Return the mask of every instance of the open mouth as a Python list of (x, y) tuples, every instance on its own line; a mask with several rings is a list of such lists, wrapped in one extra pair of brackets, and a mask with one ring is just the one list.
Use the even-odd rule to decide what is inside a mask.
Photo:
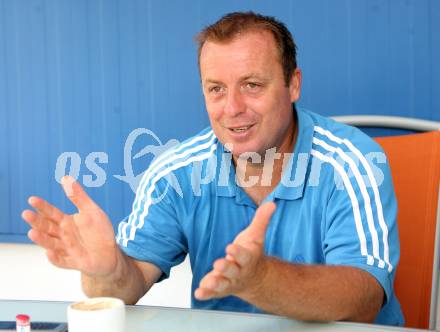
[(253, 126), (254, 125), (248, 125), (250, 126), (245, 126), (233, 128), (230, 128), (228, 129), (235, 133), (241, 133), (245, 132)]

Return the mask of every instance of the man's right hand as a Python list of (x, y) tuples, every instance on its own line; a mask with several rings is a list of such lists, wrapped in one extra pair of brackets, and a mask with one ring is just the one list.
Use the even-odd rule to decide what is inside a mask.
[(78, 270), (91, 277), (104, 277), (112, 273), (116, 268), (120, 256), (118, 247), (115, 240), (115, 236), (111, 222), (105, 213), (86, 193), (79, 184), (72, 177), (64, 176), (61, 182), (67, 196), (77, 208), (78, 212), (72, 215), (66, 214), (44, 200), (34, 196), (30, 197), (28, 202), (36, 211), (24, 210), (21, 217), (33, 228), (28, 232), (28, 237), (37, 244), (46, 249), (47, 256), (51, 263), (59, 267)]

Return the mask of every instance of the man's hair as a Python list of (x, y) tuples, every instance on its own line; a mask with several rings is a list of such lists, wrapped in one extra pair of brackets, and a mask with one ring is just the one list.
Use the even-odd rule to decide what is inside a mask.
[(198, 59), (200, 67), (200, 56), (203, 45), (208, 41), (219, 42), (229, 42), (242, 33), (252, 31), (267, 31), (272, 33), (277, 47), (283, 71), (286, 86), (290, 84), (290, 79), (294, 71), (297, 67), (296, 56), (296, 46), (290, 32), (285, 25), (273, 17), (265, 16), (250, 11), (248, 12), (235, 12), (224, 15), (222, 18), (213, 24), (206, 27), (195, 37), (198, 44)]

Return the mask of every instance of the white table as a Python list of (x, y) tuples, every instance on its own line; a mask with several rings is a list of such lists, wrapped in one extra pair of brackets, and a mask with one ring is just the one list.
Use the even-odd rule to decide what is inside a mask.
[[(306, 331), (322, 331), (326, 332), (337, 331), (363, 332), (422, 331), (415, 329), (408, 329), (374, 325), (339, 322), (325, 323), (307, 323), (270, 315), (233, 313), (229, 312), (185, 309), (144, 306), (127, 306), (127, 326), (126, 331), (169, 332), (255, 332), (283, 332)], [(0, 300), (0, 320), (15, 320), (15, 315), (21, 313), (30, 315), (32, 321), (51, 321), (66, 322), (68, 302), (24, 301)]]

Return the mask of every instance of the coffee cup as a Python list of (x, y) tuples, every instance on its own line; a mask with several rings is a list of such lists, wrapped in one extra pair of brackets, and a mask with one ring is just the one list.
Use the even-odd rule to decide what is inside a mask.
[(125, 306), (123, 301), (117, 298), (105, 297), (97, 297), (88, 299), (78, 302), (69, 305), (67, 313), (68, 319), (68, 328), (69, 332), (95, 332), (99, 331), (112, 332), (124, 332), (125, 328)]

